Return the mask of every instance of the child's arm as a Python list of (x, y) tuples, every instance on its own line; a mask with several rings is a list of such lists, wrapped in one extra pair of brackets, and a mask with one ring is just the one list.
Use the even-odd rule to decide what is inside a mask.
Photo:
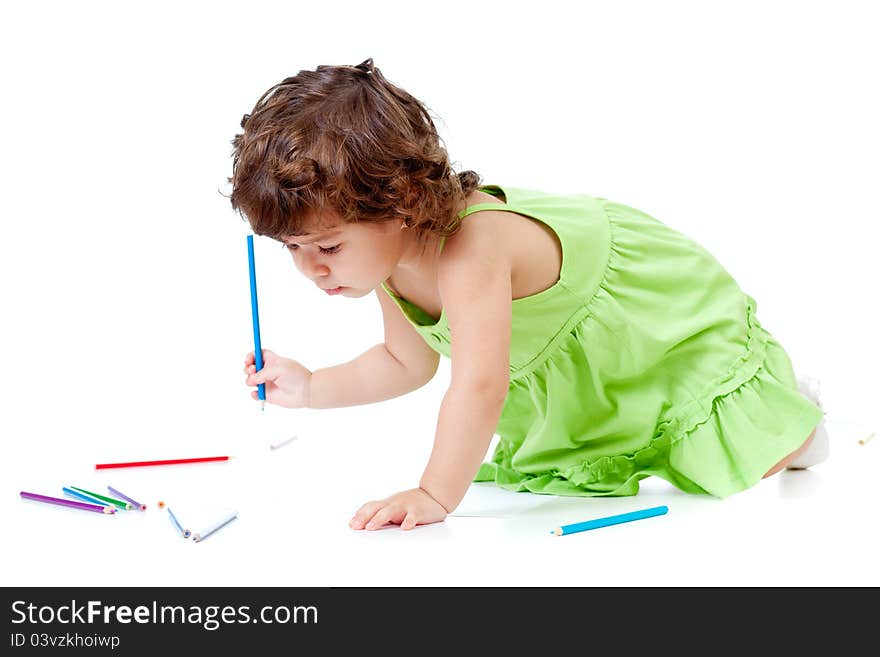
[(466, 225), (460, 238), (448, 242), (441, 259), (439, 278), (440, 293), (452, 335), (452, 372), (451, 383), (441, 406), (432, 453), (418, 488), (402, 492), (385, 499), (367, 503), (360, 508), (350, 523), (353, 529), (375, 529), (389, 523), (400, 524), (403, 529), (410, 529), (416, 525), (440, 521), (457, 506), (465, 494), (485, 454), (499, 420), (509, 385), (509, 355), (512, 305), (510, 258), (492, 231), (479, 231), (468, 236)]
[(503, 248), (484, 231), (478, 235), (456, 240), (450, 246), (441, 265), (438, 279), (440, 292), (452, 335), (452, 357), (451, 382), (441, 405), (432, 453), (419, 485), (425, 491), (449, 512), (455, 509), (465, 494), (485, 455), (499, 420), (509, 386), (509, 359), (512, 305), (511, 272), (510, 262)]
[(384, 322), (384, 343), (373, 347), (350, 362), (316, 371), (311, 376), (309, 407), (314, 408), (328, 408), (373, 403), (393, 398), (410, 392), (426, 384), (436, 374), (440, 355), (429, 347), (404, 317), (394, 302), (383, 289), (378, 288), (375, 292), (381, 306)]

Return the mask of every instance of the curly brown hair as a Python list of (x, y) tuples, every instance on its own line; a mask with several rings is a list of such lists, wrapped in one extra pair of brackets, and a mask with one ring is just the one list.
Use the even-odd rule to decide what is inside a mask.
[(305, 221), (312, 211), (320, 217), (327, 206), (339, 214), (345, 222), (382, 222), (399, 219), (423, 236), (432, 233), (444, 236), (453, 235), (461, 225), (457, 212), (468, 194), (480, 186), (481, 176), (470, 170), (455, 174), (427, 109), (420, 101), (387, 80), (369, 58), (357, 66), (318, 66), (315, 71), (303, 70), (267, 90), (241, 122), (243, 132), (234, 136), (231, 206), (249, 222), (254, 233), (278, 239), (306, 232)]

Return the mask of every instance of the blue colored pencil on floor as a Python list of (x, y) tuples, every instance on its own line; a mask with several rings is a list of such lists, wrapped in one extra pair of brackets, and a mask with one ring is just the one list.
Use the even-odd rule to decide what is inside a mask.
[(94, 504), (105, 506), (109, 506), (111, 504), (105, 501), (104, 501), (68, 487), (62, 487), (62, 491), (66, 494), (72, 497)]
[(172, 511), (170, 507), (166, 507), (166, 509), (172, 522), (177, 529), (184, 538), (188, 538), (191, 536), (191, 532), (189, 529), (185, 529), (180, 523), (175, 515)]
[(659, 506), (591, 520), (583, 522), (560, 526), (550, 532), (556, 535), (560, 536), (594, 529), (651, 517), (666, 514), (668, 510), (668, 506)]

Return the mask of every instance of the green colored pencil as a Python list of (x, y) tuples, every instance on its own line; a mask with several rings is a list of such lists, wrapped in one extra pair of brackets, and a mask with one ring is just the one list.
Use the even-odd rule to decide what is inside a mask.
[(98, 494), (84, 489), (73, 486), (69, 486), (73, 489), (87, 494), (98, 499), (114, 505), (125, 510), (131, 510), (132, 507), (130, 503)]

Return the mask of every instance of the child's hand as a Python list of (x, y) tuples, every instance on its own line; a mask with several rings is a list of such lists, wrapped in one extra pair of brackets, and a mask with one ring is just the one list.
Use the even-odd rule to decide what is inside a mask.
[(399, 524), (402, 530), (409, 530), (418, 525), (430, 524), (443, 521), (447, 515), (447, 510), (420, 487), (395, 494), (383, 500), (368, 502), (361, 507), (349, 523), (350, 527), (357, 530), (363, 529), (372, 530), (377, 529), (387, 524)]
[[(261, 383), (265, 383), (265, 396), (267, 402), (289, 408), (299, 408), (308, 406), (311, 372), (296, 361), (281, 357), (267, 349), (263, 349), (263, 368), (256, 373), (255, 359), (253, 351), (247, 354), (244, 371), (247, 375), (246, 386), (256, 386)], [(251, 398), (258, 400), (258, 391), (251, 391)]]

